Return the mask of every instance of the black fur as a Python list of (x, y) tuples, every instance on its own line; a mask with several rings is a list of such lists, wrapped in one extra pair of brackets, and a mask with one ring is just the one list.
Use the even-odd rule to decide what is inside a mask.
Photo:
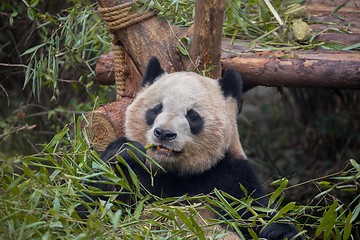
[(145, 71), (143, 78), (142, 77), (141, 87), (143, 87), (146, 85), (151, 85), (155, 80), (158, 77), (164, 73), (164, 71), (161, 67), (159, 60), (155, 57), (152, 57), (149, 62)]
[[(113, 163), (117, 163), (117, 161), (110, 161), (120, 152), (121, 157), (124, 159), (137, 175), (140, 181), (151, 193), (160, 197), (171, 197), (180, 196), (187, 194), (191, 196), (210, 193), (215, 188), (226, 192), (237, 198), (245, 197), (240, 187), (239, 182), (247, 189), (248, 193), (253, 193), (252, 197), (257, 198), (263, 195), (259, 182), (251, 166), (247, 160), (234, 159), (230, 154), (226, 154), (224, 158), (215, 166), (208, 170), (200, 174), (190, 175), (183, 175), (177, 172), (166, 172), (159, 171), (154, 177), (152, 187), (149, 175), (126, 151), (119, 151), (123, 148), (129, 149), (136, 153), (134, 149), (124, 144), (130, 143), (145, 153), (144, 147), (139, 142), (130, 141), (123, 137), (110, 144), (106, 150), (101, 156), (102, 160), (109, 163), (114, 167)], [(138, 153), (138, 158), (145, 162), (145, 158)], [(266, 201), (262, 203), (266, 204)]]
[(145, 114), (145, 120), (147, 124), (147, 125), (151, 126), (154, 122), (157, 116), (162, 112), (163, 105), (161, 102), (154, 107), (150, 109), (147, 110)]
[(201, 132), (203, 130), (204, 126), (204, 119), (200, 116), (198, 112), (193, 109), (189, 109), (186, 115), (186, 118), (190, 126), (191, 133), (193, 134), (197, 134)]
[[(255, 199), (259, 199), (256, 204), (258, 205), (267, 206), (268, 199), (263, 197), (264, 193), (253, 169), (247, 160), (239, 159), (235, 159), (228, 153), (214, 166), (208, 170), (200, 174), (188, 175), (183, 175), (177, 172), (164, 172), (160, 171), (151, 179), (148, 172), (141, 166), (125, 151), (121, 151), (121, 156), (136, 174), (142, 185), (151, 193), (160, 197), (175, 197), (185, 195), (191, 196), (211, 193), (215, 188), (226, 192), (239, 199), (245, 196), (244, 192), (240, 189), (240, 183), (244, 186), (249, 194)], [(278, 223), (274, 223), (259, 232), (259, 236), (271, 240), (275, 240), (287, 238), (290, 239), (298, 233), (297, 229), (293, 225)], [(128, 140), (124, 137), (109, 145), (101, 157), (104, 161), (110, 163), (116, 170), (117, 163), (111, 161), (114, 155), (118, 154), (121, 148), (126, 148), (132, 150), (144, 163), (146, 158), (124, 143), (129, 142), (145, 153), (144, 147), (139, 143)], [(241, 216), (244, 212), (241, 209), (239, 213)], [(302, 240), (302, 236), (295, 239)], [(250, 214), (244, 217), (250, 217)]]
[(231, 69), (225, 72), (223, 77), (219, 80), (222, 92), (223, 92), (224, 96), (234, 97), (235, 99), (240, 100), (242, 95), (243, 89), (241, 77), (235, 70)]

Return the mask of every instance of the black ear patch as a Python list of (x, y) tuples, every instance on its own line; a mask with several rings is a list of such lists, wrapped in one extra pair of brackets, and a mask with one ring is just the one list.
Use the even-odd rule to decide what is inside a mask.
[(151, 85), (155, 80), (158, 77), (164, 73), (164, 71), (161, 67), (159, 60), (155, 57), (152, 57), (149, 62), (145, 71), (143, 78), (142, 77), (141, 87), (143, 87), (148, 84), (149, 85)]
[(240, 100), (243, 92), (243, 85), (241, 77), (235, 70), (231, 69), (225, 72), (223, 76), (219, 81), (220, 86), (224, 96), (229, 96), (235, 98), (236, 100)]

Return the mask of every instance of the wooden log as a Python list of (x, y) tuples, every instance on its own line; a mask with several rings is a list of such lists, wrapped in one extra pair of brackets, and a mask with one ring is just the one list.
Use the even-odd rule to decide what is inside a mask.
[(125, 120), (124, 118), (124, 114), (128, 106), (132, 102), (133, 98), (124, 97), (120, 100), (109, 104), (104, 105), (90, 113), (86, 114), (85, 119), (82, 123), (82, 128), (86, 130), (88, 138), (93, 146), (96, 150), (101, 152), (105, 150), (106, 146), (111, 142), (124, 135), (124, 124)]
[(222, 46), (223, 50), (221, 58), (222, 68), (227, 69), (234, 68), (243, 75), (244, 84), (252, 86), (259, 85), (277, 87), (310, 87), (327, 88), (350, 89), (360, 89), (360, 53), (356, 52), (342, 51), (327, 51), (323, 50), (311, 51), (264, 51), (260, 52), (254, 51), (250, 51), (244, 46), (239, 44), (231, 45), (228, 39), (223, 39)]
[(243, 77), (244, 84), (252, 86), (259, 85), (277, 87), (302, 87), (325, 88), (350, 89), (360, 89), (360, 53), (356, 52), (342, 51), (328, 51), (324, 50), (312, 51), (280, 51), (254, 52), (248, 51), (241, 45), (230, 45), (227, 39), (223, 44), (222, 64), (224, 69), (234, 69), (241, 73)]
[(360, 42), (360, 28), (359, 30), (359, 34), (347, 34), (335, 32), (330, 32), (321, 34), (315, 39), (320, 42), (333, 43), (344, 44), (342, 45), (349, 46), (355, 44), (359, 42)]

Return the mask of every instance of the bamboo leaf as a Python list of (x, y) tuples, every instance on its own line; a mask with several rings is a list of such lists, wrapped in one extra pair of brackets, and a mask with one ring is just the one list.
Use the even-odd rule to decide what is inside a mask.
[(53, 202), (53, 209), (56, 214), (60, 214), (60, 202), (58, 194), (59, 195), (58, 191), (55, 196), (55, 198)]
[(188, 216), (183, 213), (180, 209), (176, 208), (175, 207), (175, 211), (182, 222), (188, 227), (189, 227), (190, 230), (194, 232), (194, 226), (193, 228), (192, 223)]
[(346, 240), (350, 238), (352, 226), (351, 220), (352, 218), (352, 213), (350, 210), (349, 213), (345, 220), (344, 225), (343, 233), (342, 235), (344, 240)]
[(259, 240), (259, 238), (256, 233), (255, 231), (250, 228), (247, 228), (247, 230), (252, 238), (252, 239), (257, 240)]
[(278, 219), (282, 217), (283, 217), (283, 215), (291, 210), (293, 210), (295, 208), (296, 204), (295, 202), (291, 202), (289, 203), (280, 209), (275, 215), (267, 224), (268, 225), (272, 223)]
[(340, 4), (336, 7), (334, 9), (331, 13), (331, 15), (334, 15), (343, 7), (350, 1), (348, 0), (344, 1), (344, 2)]
[(358, 204), (355, 208), (352, 213), (352, 217), (351, 218), (350, 223), (352, 223), (358, 218), (360, 211), (360, 203), (358, 203)]
[(47, 151), (54, 146), (58, 144), (60, 140), (64, 138), (64, 136), (68, 133), (69, 129), (68, 125), (67, 127), (66, 125), (61, 131), (54, 136), (48, 144), (44, 147), (43, 152), (46, 152)]
[(288, 184), (288, 179), (284, 178), (281, 179), (276, 181), (271, 184), (276, 185), (278, 185), (280, 182), (280, 185), (272, 194), (269, 199), (269, 204), (267, 205), (271, 206), (276, 200), (283, 191)]
[(316, 236), (319, 236), (323, 231), (324, 233), (324, 237), (325, 239), (329, 236), (334, 225), (332, 224), (335, 222), (336, 216), (336, 212), (335, 212), (339, 202), (335, 201), (324, 214), (318, 227), (316, 230)]
[(358, 162), (353, 159), (350, 159), (350, 162), (354, 168), (355, 168), (358, 173), (360, 173), (360, 164), (356, 163)]
[(47, 44), (47, 42), (45, 42), (43, 43), (28, 49), (23, 53), (20, 55), (22, 56), (32, 53), (36, 52), (36, 51)]
[(40, 0), (31, 0), (30, 5), (32, 7), (36, 7), (38, 5), (39, 1)]
[(352, 50), (359, 49), (360, 47), (360, 42), (355, 44), (342, 48), (342, 50)]
[(32, 66), (31, 61), (27, 66), (26, 72), (25, 75), (25, 80), (23, 86), (23, 91), (29, 82), (31, 78), (32, 70)]
[(138, 205), (137, 205), (133, 215), (135, 220), (139, 220), (141, 214), (144, 208), (144, 203), (145, 199), (141, 199), (143, 200), (139, 201)]
[(33, 8), (29, 7), (27, 10), (27, 15), (29, 19), (33, 21), (35, 18), (36, 13)]
[(237, 211), (234, 210), (234, 209), (224, 197), (220, 191), (216, 189), (215, 188), (214, 192), (217, 197), (221, 202), (223, 209), (227, 211), (227, 212), (231, 214), (231, 216), (235, 217), (236, 218), (240, 218), (240, 217), (237, 212)]
[(258, 0), (258, 2), (260, 10), (261, 16), (264, 22), (266, 23), (270, 21), (270, 17), (271, 19), (269, 12), (268, 14), (268, 9), (265, 4), (264, 0)]
[(122, 210), (120, 209), (118, 210), (112, 215), (111, 219), (112, 223), (112, 227), (114, 232), (117, 231), (119, 225), (120, 219), (122, 215)]

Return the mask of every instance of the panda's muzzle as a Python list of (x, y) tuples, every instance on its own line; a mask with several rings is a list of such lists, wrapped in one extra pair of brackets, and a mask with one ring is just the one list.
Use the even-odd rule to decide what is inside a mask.
[(153, 134), (155, 138), (157, 143), (155, 143), (153, 148), (151, 149), (157, 153), (162, 154), (166, 154), (168, 155), (173, 154), (177, 154), (182, 152), (180, 151), (175, 150), (169, 146), (171, 145), (170, 143), (171, 141), (177, 138), (177, 133), (174, 132), (170, 130), (161, 128), (155, 128), (153, 132)]

